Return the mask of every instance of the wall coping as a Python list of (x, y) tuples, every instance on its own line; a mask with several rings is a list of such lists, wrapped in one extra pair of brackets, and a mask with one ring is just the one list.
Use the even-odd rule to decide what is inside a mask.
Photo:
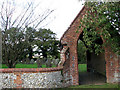
[(0, 69), (0, 73), (8, 73), (21, 72), (50, 72), (59, 71), (63, 70), (63, 67), (55, 67), (53, 68), (10, 68), (4, 69)]

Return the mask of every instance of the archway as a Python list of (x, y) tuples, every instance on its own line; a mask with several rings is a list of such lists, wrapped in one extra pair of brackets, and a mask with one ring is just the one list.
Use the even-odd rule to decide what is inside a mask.
[[(78, 56), (78, 63), (79, 79), (79, 83), (80, 85), (91, 84), (102, 84), (106, 83), (106, 65), (105, 56), (104, 52), (99, 54), (100, 55), (96, 55), (95, 52), (90, 52), (88, 49), (88, 47), (83, 40), (83, 33), (82, 33), (79, 38), (78, 41), (77, 51), (78, 53), (77, 52)], [(95, 43), (98, 43), (102, 45), (103, 43), (101, 38)]]
[[(80, 21), (81, 23), (80, 18), (81, 18), (85, 15), (85, 11), (88, 9), (84, 6), (82, 9), (71, 24), (69, 28), (66, 31), (61, 38), (60, 43), (61, 41), (61, 53), (60, 51), (61, 63), (60, 61), (59, 66), (63, 67), (63, 71), (64, 81), (65, 86), (75, 85), (79, 85), (79, 80), (78, 65), (77, 48), (77, 43), (81, 34), (82, 34), (82, 28), (83, 27), (79, 28)], [(119, 69), (120, 67), (120, 63), (119, 65), (120, 60), (120, 56), (115, 54), (111, 49), (109, 45), (105, 47), (104, 48), (105, 52), (104, 53), (104, 61), (106, 61), (104, 65), (105, 67), (106, 65), (106, 70), (105, 68), (106, 74), (106, 80), (107, 78), (106, 82), (108, 83), (112, 83), (116, 82), (116, 83), (120, 82), (119, 79), (119, 75), (118, 75), (120, 71)], [(94, 68), (89, 64), (90, 65), (86, 66), (92, 68), (91, 70)], [(69, 51), (69, 55), (68, 58), (67, 58), (66, 54), (67, 56)], [(95, 62), (95, 65), (97, 65), (97, 62)], [(87, 56), (88, 58), (90, 57), (88, 56)], [(90, 55), (89, 53), (88, 55)], [(102, 54), (101, 56), (103, 56)], [(88, 59), (87, 61), (89, 61)], [(99, 59), (98, 61), (100, 61)], [(94, 57), (94, 54), (93, 55)]]

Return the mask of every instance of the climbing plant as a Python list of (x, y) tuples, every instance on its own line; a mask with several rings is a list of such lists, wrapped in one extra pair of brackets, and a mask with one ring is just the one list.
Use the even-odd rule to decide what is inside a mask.
[(108, 45), (109, 44), (111, 46), (112, 50), (118, 54), (120, 54), (120, 16), (119, 18), (120, 10), (120, 2), (85, 2), (85, 7), (87, 7), (86, 13), (82, 19), (80, 19), (81, 21), (79, 28), (83, 27), (83, 40), (86, 45), (87, 45), (87, 49), (91, 51), (92, 53), (93, 51), (97, 54), (99, 54), (99, 53), (104, 51), (103, 47)]

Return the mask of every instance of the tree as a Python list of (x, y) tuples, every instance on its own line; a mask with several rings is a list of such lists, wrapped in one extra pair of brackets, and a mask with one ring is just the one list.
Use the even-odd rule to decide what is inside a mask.
[(11, 28), (11, 29), (4, 32), (2, 32), (3, 37), (2, 40), (3, 38), (2, 49), (3, 63), (4, 61), (6, 65), (10, 68), (14, 68), (15, 66), (18, 62), (21, 57), (21, 56), (24, 52), (24, 48), (25, 48), (23, 43), (24, 41), (23, 32), (19, 30), (16, 28)]
[[(88, 47), (87, 47), (92, 53), (93, 51), (97, 54), (98, 54), (103, 51), (105, 50), (101, 49), (109, 44), (111, 46), (112, 50), (118, 54), (120, 54), (120, 24), (119, 26), (120, 20), (120, 16), (119, 18), (120, 10), (120, 2), (86, 2), (85, 5), (86, 9), (87, 8), (89, 9), (87, 10), (85, 15), (84, 16), (81, 20), (80, 27), (80, 29), (82, 25), (83, 29), (83, 39), (85, 43)], [(104, 40), (104, 44), (103, 42), (102, 40)]]
[(87, 59), (86, 56), (86, 52), (87, 50), (84, 44), (80, 39), (78, 42), (78, 47), (77, 45), (78, 49), (77, 47), (78, 56), (78, 60), (79, 64), (85, 64)]
[(29, 60), (31, 60), (34, 52), (33, 51), (35, 43), (34, 44), (35, 36), (36, 29), (35, 29), (31, 27), (26, 27), (25, 34), (25, 42), (27, 46), (26, 47), (26, 52), (25, 56), (28, 55)]
[[(45, 12), (41, 13), (37, 13), (35, 12), (37, 8), (38, 5), (34, 6), (35, 5), (31, 2), (26, 4), (25, 8), (22, 8), (22, 11), (17, 10), (18, 7), (17, 6), (16, 2), (12, 1), (10, 1), (6, 0), (5, 2), (4, 0), (1, 6), (0, 17), (1, 24), (0, 22), (1, 26), (2, 27), (0, 27), (2, 31), (2, 45), (3, 47), (2, 52), (3, 60), (9, 68), (14, 68), (15, 66), (19, 61), (21, 59), (25, 58), (24, 56), (29, 53), (29, 57), (31, 60), (32, 52), (32, 45), (31, 45), (33, 38), (34, 37), (30, 36), (35, 29), (29, 28), (27, 27), (33, 26), (31, 27), (36, 28), (54, 11), (52, 10), (45, 10)], [(17, 15), (16, 13), (17, 11)]]
[(28, 27), (33, 26), (31, 27), (37, 28), (50, 14), (55, 10), (52, 10), (48, 9), (43, 12), (37, 13), (35, 12), (39, 5), (38, 3), (38, 5), (34, 5), (34, 3), (32, 2), (29, 3), (28, 1), (26, 4), (26, 6), (21, 6), (21, 10), (19, 10), (18, 5), (17, 3), (12, 0), (12, 1), (5, 0), (5, 2), (4, 0), (1, 6), (0, 17), (1, 15), (0, 21), (1, 19), (1, 29), (4, 30), (9, 30), (11, 28), (15, 27), (19, 29), (24, 28), (27, 26)]
[(55, 35), (57, 34), (53, 33), (50, 29), (39, 29), (39, 31), (37, 31), (35, 35), (36, 39), (35, 42), (37, 43), (35, 43), (37, 46), (38, 47), (37, 52), (45, 58), (47, 58), (49, 54), (50, 55), (55, 57), (59, 57), (58, 52), (58, 47), (59, 41), (57, 41)]

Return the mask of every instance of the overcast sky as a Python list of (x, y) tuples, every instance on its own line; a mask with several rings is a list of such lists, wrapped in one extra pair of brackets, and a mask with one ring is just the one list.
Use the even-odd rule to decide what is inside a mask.
[(78, 2), (78, 0), (49, 0), (51, 1), (55, 1), (52, 3), (52, 7), (55, 8), (55, 11), (53, 12), (53, 16), (55, 16), (55, 18), (51, 23), (50, 22), (48, 26), (46, 26), (46, 28), (50, 28), (54, 32), (56, 33), (58, 38), (60, 39), (63, 34), (67, 29), (71, 23), (77, 15), (83, 6), (82, 7), (82, 2)]
[[(37, 12), (43, 11), (47, 9), (54, 10), (54, 11), (44, 22), (42, 26), (45, 26), (41, 28), (44, 28), (51, 29), (53, 32), (57, 34), (57, 38), (60, 39), (63, 34), (67, 29), (71, 23), (77, 15), (83, 6), (82, 4), (84, 3), (78, 0), (12, 0), (16, 2), (17, 2), (17, 6), (19, 6), (18, 8), (17, 9), (18, 12), (15, 14), (18, 14), (20, 10), (20, 8), (19, 7), (22, 6), (22, 7), (26, 5), (26, 2), (34, 2), (36, 4), (40, 3)], [(0, 4), (2, 1), (3, 0), (0, 0)], [(11, 0), (7, 0), (9, 1)], [(49, 25), (46, 25), (47, 24)]]
[(49, 23), (46, 27), (46, 23), (44, 28), (50, 29), (55, 33), (57, 34), (57, 38), (60, 39), (63, 34), (67, 29), (71, 23), (77, 15), (82, 8), (83, 6), (82, 4), (84, 3), (78, 0), (35, 0), (35, 2), (41, 2), (41, 7), (44, 11), (44, 9), (48, 9), (48, 8), (52, 10), (54, 10), (54, 12), (49, 16), (44, 23), (48, 22)]
[(54, 19), (53, 20), (53, 21), (46, 26), (46, 28), (50, 28), (54, 32), (56, 33), (58, 38), (60, 39), (63, 34), (67, 29), (71, 23), (77, 15), (83, 6), (81, 2), (78, 2), (78, 0), (49, 0), (50, 2), (52, 1), (51, 7), (54, 9), (55, 9), (55, 10), (52, 15), (52, 16), (56, 18)]

